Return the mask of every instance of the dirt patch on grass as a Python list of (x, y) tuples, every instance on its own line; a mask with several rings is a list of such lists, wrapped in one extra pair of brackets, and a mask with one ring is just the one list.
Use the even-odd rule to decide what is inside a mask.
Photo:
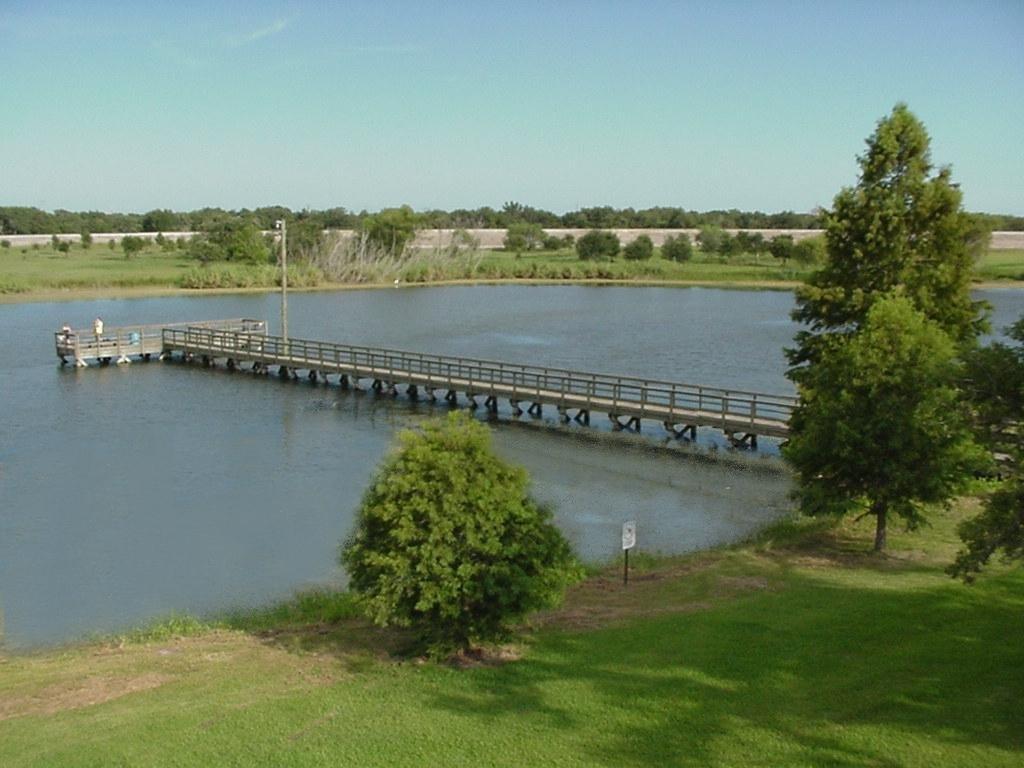
[(25, 715), (49, 715), (96, 705), (111, 701), (133, 693), (154, 689), (174, 679), (171, 675), (152, 672), (130, 677), (89, 677), (71, 684), (60, 684), (47, 687), (29, 696), (13, 697), (0, 701), (0, 721)]
[(623, 584), (621, 571), (612, 569), (589, 578), (569, 591), (562, 608), (540, 614), (532, 622), (535, 626), (554, 627), (571, 630), (600, 628), (634, 619), (707, 610), (722, 600), (731, 599), (745, 593), (772, 588), (768, 578), (754, 575), (736, 576), (723, 572), (723, 557), (705, 556), (664, 565), (630, 575), (629, 584)]

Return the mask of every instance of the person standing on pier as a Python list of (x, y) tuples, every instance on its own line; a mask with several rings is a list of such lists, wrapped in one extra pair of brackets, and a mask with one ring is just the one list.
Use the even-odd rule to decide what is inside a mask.
[(103, 332), (104, 326), (103, 320), (98, 316), (94, 321), (93, 325), (94, 333), (98, 339), (102, 336)]

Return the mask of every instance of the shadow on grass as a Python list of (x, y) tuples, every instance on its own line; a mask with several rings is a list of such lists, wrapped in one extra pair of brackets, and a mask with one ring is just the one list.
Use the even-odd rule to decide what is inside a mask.
[(314, 590), (298, 594), (291, 600), (261, 609), (237, 612), (224, 616), (221, 621), (228, 628), (247, 632), (266, 644), (284, 650), (335, 657), (351, 668), (359, 667), (367, 657), (386, 659), (407, 656), (413, 645), (413, 634), (399, 628), (380, 628), (362, 616), (352, 594), (333, 590)]
[(606, 765), (702, 765), (714, 762), (723, 746), (749, 755), (749, 762), (849, 766), (901, 765), (915, 748), (906, 743), (915, 738), (933, 745), (986, 745), (1012, 751), (1024, 750), (1024, 718), (1018, 705), (1024, 690), (1024, 618), (1021, 577), (1010, 575), (978, 590), (954, 584), (910, 592), (837, 587), (809, 576), (792, 576), (786, 591), (748, 597), (707, 612), (673, 616), (596, 632), (542, 635), (528, 660), (499, 669), (474, 670), (460, 689), (436, 694), (431, 705), (479, 721), (482, 728), (502, 717), (527, 718), (546, 728), (595, 733), (585, 745), (588, 760)]

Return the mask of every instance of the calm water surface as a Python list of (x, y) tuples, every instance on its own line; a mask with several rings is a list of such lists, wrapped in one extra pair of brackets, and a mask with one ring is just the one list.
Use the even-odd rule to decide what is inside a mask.
[[(84, 327), (98, 314), (109, 325), (245, 316), (277, 321), (276, 296), (251, 295), (99, 301), (0, 306), (0, 553), (0, 612), (7, 646), (19, 648), (121, 629), (173, 611), (206, 613), (283, 598), (299, 588), (345, 582), (336, 562), (337, 545), (348, 533), (362, 492), (397, 429), (445, 409), (324, 387), (158, 362), (78, 370), (57, 368), (50, 334), (65, 321)], [(773, 392), (790, 392), (781, 351), (796, 330), (789, 320), (790, 293), (703, 289), (511, 286), (406, 289), (292, 295), (290, 325), (293, 336), (648, 376)], [(616, 556), (621, 521), (636, 518), (641, 549), (685, 552), (744, 537), (786, 510), (788, 481), (771, 459), (754, 458), (741, 465), (697, 460), (654, 448), (663, 439), (652, 424), (647, 440), (606, 439), (600, 417), (591, 431), (539, 423), (494, 425), (495, 446), (504, 456), (529, 468), (537, 497), (554, 505), (558, 523), (584, 558), (598, 561)], [(1024, 291), (988, 291), (998, 328), (1024, 313)], [(699, 439), (711, 445), (716, 438), (708, 431)]]

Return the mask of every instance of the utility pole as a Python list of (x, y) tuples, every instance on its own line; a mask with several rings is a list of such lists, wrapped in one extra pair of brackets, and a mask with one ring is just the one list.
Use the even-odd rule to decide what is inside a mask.
[(286, 222), (283, 218), (275, 222), (276, 228), (280, 230), (280, 259), (282, 271), (281, 282), (281, 332), (285, 345), (287, 345), (288, 335), (287, 308), (287, 245)]

